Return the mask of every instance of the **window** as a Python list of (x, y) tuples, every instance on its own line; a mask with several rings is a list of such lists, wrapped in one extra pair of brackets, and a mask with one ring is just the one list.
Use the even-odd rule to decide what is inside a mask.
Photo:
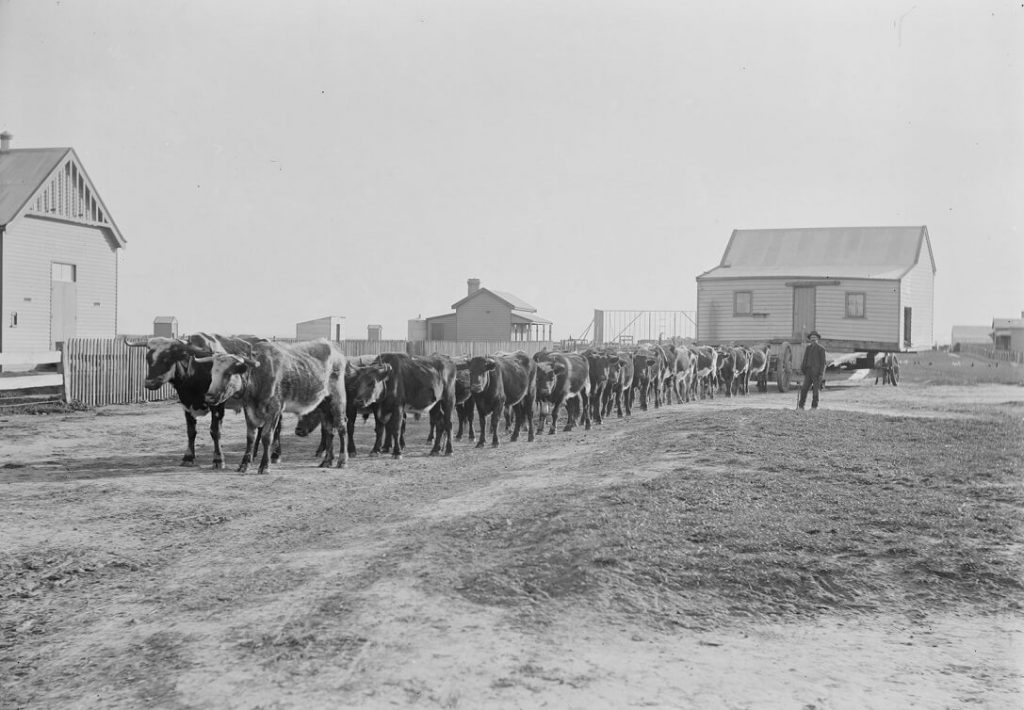
[(866, 313), (865, 307), (866, 303), (866, 294), (862, 292), (846, 292), (846, 305), (845, 312), (846, 318), (866, 318)]
[(753, 291), (736, 291), (734, 294), (734, 316), (748, 316), (753, 314)]
[(51, 265), (51, 277), (52, 281), (63, 282), (75, 282), (77, 274), (76, 265), (54, 262)]

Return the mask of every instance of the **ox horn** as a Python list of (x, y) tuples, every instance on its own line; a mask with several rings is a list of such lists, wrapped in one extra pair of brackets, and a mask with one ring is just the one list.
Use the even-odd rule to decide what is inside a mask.
[(148, 340), (142, 342), (135, 340), (130, 340), (126, 338), (124, 342), (127, 347), (148, 347)]
[(203, 363), (212, 362), (214, 359), (212, 355), (208, 356), (200, 357), (194, 357), (194, 361), (199, 363)]

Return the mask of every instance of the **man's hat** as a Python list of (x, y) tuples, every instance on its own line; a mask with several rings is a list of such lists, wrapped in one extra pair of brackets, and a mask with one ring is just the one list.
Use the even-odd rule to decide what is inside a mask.
[(820, 339), (821, 337), (819, 333), (815, 330), (813, 330), (808, 334), (808, 338), (816, 338)]

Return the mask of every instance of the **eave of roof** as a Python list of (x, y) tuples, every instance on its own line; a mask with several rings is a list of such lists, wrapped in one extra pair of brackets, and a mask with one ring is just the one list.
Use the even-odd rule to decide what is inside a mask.
[(529, 313), (517, 312), (513, 311), (511, 314), (511, 322), (519, 324), (524, 323), (547, 325), (552, 324), (552, 321), (546, 319)]

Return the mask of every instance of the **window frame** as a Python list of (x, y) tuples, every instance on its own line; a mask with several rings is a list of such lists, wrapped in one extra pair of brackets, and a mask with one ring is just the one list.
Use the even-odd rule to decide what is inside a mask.
[[(754, 294), (753, 290), (737, 290), (733, 292), (733, 317), (750, 317), (754, 315), (754, 306), (753, 302)], [(739, 299), (741, 295), (746, 295), (748, 298), (748, 310), (744, 311), (739, 311)]]
[[(72, 263), (55, 261), (51, 261), (51, 282), (68, 283), (77, 283), (77, 265)], [(69, 279), (58, 277), (58, 267), (66, 267), (70, 269), (69, 273), (71, 278)]]
[[(863, 291), (845, 291), (844, 309), (845, 319), (854, 319), (861, 320), (867, 318), (867, 294)], [(851, 311), (851, 297), (860, 297), (860, 313), (856, 314)]]

